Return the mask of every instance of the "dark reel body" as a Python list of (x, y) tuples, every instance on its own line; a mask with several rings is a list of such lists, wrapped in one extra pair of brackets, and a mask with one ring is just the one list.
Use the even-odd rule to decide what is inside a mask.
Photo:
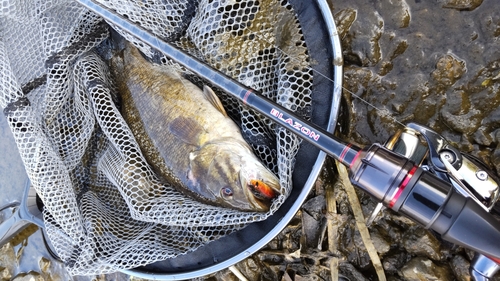
[[(488, 280), (496, 274), (500, 268), (499, 261), (493, 252), (498, 252), (496, 238), (500, 223), (491, 214), (499, 198), (499, 181), (495, 173), (478, 159), (470, 155), (462, 153), (439, 134), (428, 128), (411, 122), (385, 143), (384, 147), (402, 156), (398, 163), (388, 161), (390, 153), (378, 153), (379, 161), (390, 162), (395, 166), (403, 167), (402, 174), (419, 180), (407, 180), (406, 185), (411, 187), (411, 191), (401, 191), (401, 186), (394, 187), (386, 193), (368, 221), (369, 225), (384, 205), (412, 218), (426, 227), (433, 230), (442, 235), (444, 239), (469, 248), (476, 249), (476, 254), (471, 264), (470, 271), (471, 276), (475, 281)], [(422, 179), (420, 169), (436, 176)], [(470, 239), (471, 229), (475, 229), (476, 235), (481, 239)], [(407, 164), (403, 159), (407, 159), (413, 164)], [(388, 165), (380, 163), (378, 166)], [(374, 195), (374, 191), (368, 192)]]

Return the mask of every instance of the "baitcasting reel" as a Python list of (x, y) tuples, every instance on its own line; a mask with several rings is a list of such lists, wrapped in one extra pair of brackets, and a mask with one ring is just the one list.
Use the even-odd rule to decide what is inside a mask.
[[(461, 152), (450, 144), (444, 137), (432, 130), (424, 126), (413, 123), (409, 123), (406, 127), (395, 134), (384, 146), (393, 151), (406, 157), (424, 169), (434, 174), (439, 178), (452, 184), (454, 189), (465, 197), (473, 200), (486, 211), (490, 212), (499, 198), (500, 194), (499, 185), (499, 181), (495, 174), (489, 169), (478, 159), (470, 155)], [(471, 264), (470, 271), (471, 276), (475, 281), (488, 280), (495, 275), (500, 268), (499, 260), (491, 258), (477, 252)], [(380, 202), (367, 222), (369, 225), (383, 206)]]

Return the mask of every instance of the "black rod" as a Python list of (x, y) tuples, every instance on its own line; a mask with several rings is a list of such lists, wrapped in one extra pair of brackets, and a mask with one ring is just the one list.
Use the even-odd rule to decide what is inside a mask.
[(349, 167), (358, 154), (359, 148), (336, 137), (325, 130), (314, 124), (298, 117), (291, 111), (259, 94), (259, 92), (248, 87), (234, 80), (221, 72), (202, 62), (196, 58), (176, 48), (170, 44), (158, 38), (153, 34), (145, 29), (131, 22), (124, 17), (104, 6), (91, 0), (76, 0), (81, 4), (90, 10), (104, 18), (109, 23), (117, 26), (123, 30), (149, 45), (185, 67), (197, 75), (209, 81), (214, 84), (252, 108), (286, 128), (293, 133), (314, 145), (339, 161), (343, 164)]

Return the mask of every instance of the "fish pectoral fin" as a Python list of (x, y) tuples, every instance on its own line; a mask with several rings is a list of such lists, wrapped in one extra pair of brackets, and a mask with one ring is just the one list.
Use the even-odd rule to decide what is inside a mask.
[(228, 117), (228, 116), (219, 98), (209, 86), (204, 85), (203, 88), (203, 93), (206, 99), (218, 110), (226, 117)]
[(202, 136), (206, 133), (205, 129), (195, 120), (191, 118), (180, 116), (173, 120), (169, 125), (169, 129), (171, 133), (178, 137), (181, 141), (198, 147), (200, 145)]

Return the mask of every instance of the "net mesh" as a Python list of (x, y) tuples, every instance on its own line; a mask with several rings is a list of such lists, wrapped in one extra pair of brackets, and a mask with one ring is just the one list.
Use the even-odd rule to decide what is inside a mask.
[[(279, 208), (291, 190), (294, 159), (300, 143), (297, 138), (221, 91), (216, 89), (228, 113), (240, 127), (243, 135), (263, 163), (279, 176), (282, 193), (267, 213), (245, 212), (203, 204), (180, 193), (167, 184), (162, 183), (148, 165), (132, 133), (120, 113), (119, 95), (109, 68), (109, 60), (119, 44), (106, 22), (74, 1), (62, 0), (31, 0), (27, 1), (3, 1), (0, 7), (0, 91), (0, 102), (15, 138), (31, 182), (44, 203), (44, 218), (48, 235), (57, 253), (73, 275), (87, 275), (114, 272), (120, 269), (132, 268), (181, 255), (237, 230), (252, 222), (265, 219)], [(270, 0), (252, 1), (227, 0), (221, 1), (146, 0), (142, 1), (100, 0), (102, 4), (219, 70), (306, 118), (310, 115), (312, 78), (306, 46), (298, 21), (290, 4), (285, 1)], [(135, 45), (149, 58), (174, 69), (198, 85), (209, 84), (132, 36), (114, 28), (124, 38)], [(155, 192), (143, 192), (138, 186), (146, 186)]]

